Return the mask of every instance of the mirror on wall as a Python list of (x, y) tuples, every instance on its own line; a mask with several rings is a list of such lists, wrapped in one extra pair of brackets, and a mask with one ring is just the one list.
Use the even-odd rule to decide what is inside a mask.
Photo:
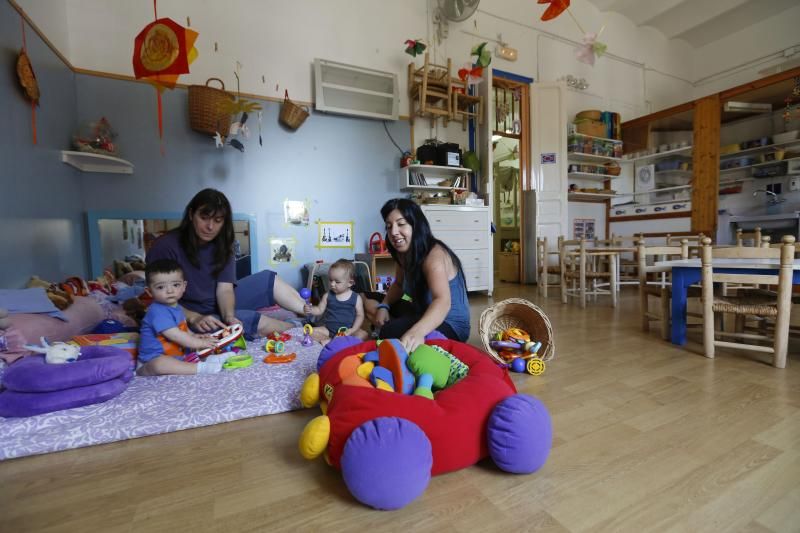
[[(89, 238), (90, 266), (92, 279), (100, 276), (105, 268), (113, 269), (114, 261), (128, 261), (132, 258), (144, 258), (152, 243), (163, 234), (179, 226), (182, 214), (178, 212), (99, 211), (88, 211), (87, 216), (87, 223)], [(257, 258), (256, 220), (254, 215), (233, 213), (235, 238), (234, 246), (237, 280), (258, 271)]]

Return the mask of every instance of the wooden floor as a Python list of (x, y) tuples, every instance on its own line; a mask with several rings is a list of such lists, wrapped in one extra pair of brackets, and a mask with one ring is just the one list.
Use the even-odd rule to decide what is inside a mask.
[(305, 462), (295, 449), (298, 435), (317, 409), (262, 417), (209, 427), (0, 463), (0, 532), (45, 531), (105, 532), (126, 531), (371, 531), (575, 531), (710, 531), (800, 531), (800, 357), (795, 349), (783, 371), (758, 361), (759, 354), (721, 352), (715, 361), (699, 356), (699, 344), (682, 349), (640, 332), (634, 291), (627, 287), (617, 310), (598, 300), (582, 311), (574, 304), (562, 305), (555, 296), (543, 302), (532, 287), (499, 286), (493, 298), (472, 295), (473, 341), (477, 341), (477, 320), (483, 308), (505, 297), (524, 295), (544, 308), (554, 324), (558, 353), (542, 376), (515, 375), (519, 390), (542, 398), (553, 416), (554, 440), (551, 456), (542, 470), (526, 477), (502, 473), (488, 461), (461, 471), (433, 478), (424, 495), (404, 509), (389, 513), (370, 510), (351, 498), (338, 472), (320, 462)]

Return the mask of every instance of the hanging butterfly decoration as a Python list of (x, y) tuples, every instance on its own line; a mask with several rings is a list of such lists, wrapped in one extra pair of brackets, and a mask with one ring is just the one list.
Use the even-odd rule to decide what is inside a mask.
[(541, 17), (541, 21), (548, 21), (556, 18), (564, 12), (566, 12), (574, 22), (583, 36), (582, 43), (575, 51), (575, 56), (577, 60), (594, 67), (596, 57), (599, 57), (605, 53), (607, 49), (607, 45), (597, 41), (603, 30), (602, 28), (597, 34), (585, 31), (574, 16), (569, 9), (570, 4), (570, 0), (538, 0), (538, 4), (549, 4), (548, 8), (544, 12)]
[(471, 63), (467, 63), (460, 69), (457, 72), (458, 77), (463, 81), (465, 81), (470, 85), (474, 85), (483, 81), (482, 75), (483, 67), (477, 66), (472, 65)]
[(243, 143), (234, 137), (241, 136), (244, 138), (249, 138), (249, 128), (247, 125), (249, 114), (257, 111), (259, 115), (259, 144), (263, 146), (260, 130), (260, 124), (262, 107), (260, 103), (242, 98), (240, 97), (239, 80), (240, 80), (238, 70), (241, 65), (237, 62), (236, 70), (234, 72), (237, 82), (237, 96), (235, 100), (226, 101), (223, 108), (225, 113), (236, 116), (241, 115), (231, 123), (228, 133), (229, 141), (229, 145), (242, 152), (246, 151)]
[(135, 38), (133, 54), (133, 66), (136, 79), (146, 79), (157, 89), (158, 122), (159, 137), (163, 138), (162, 92), (166, 89), (173, 89), (180, 75), (189, 73), (189, 65), (197, 58), (198, 54), (194, 44), (199, 34), (192, 30), (181, 26), (171, 19), (167, 18), (158, 18), (154, 0), (155, 20), (143, 28)]
[(427, 45), (420, 39), (413, 40), (409, 39), (405, 41), (406, 47), (404, 52), (414, 57), (415, 57), (425, 51)]

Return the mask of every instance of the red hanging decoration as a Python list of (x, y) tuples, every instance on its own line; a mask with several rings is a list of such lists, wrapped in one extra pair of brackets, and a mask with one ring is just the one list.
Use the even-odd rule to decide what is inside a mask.
[(538, 0), (538, 4), (550, 4), (546, 11), (542, 14), (541, 19), (543, 21), (547, 21), (557, 17), (570, 6), (570, 0)]
[(37, 145), (36, 114), (36, 108), (39, 104), (40, 96), (40, 92), (37, 80), (29, 57), (27, 51), (24, 19), (20, 16), (22, 36), (22, 48), (19, 53), (16, 65), (16, 70), (20, 83), (24, 90), (26, 96), (31, 103), (32, 137), (33, 144)]
[(161, 94), (164, 89), (173, 89), (180, 75), (189, 73), (189, 65), (196, 59), (198, 54), (194, 44), (198, 36), (197, 32), (181, 26), (170, 18), (157, 19), (156, 1), (154, 0), (154, 12), (156, 19), (151, 23), (144, 27), (135, 38), (132, 62), (136, 79), (145, 79), (154, 85), (157, 91), (157, 104), (159, 137), (163, 139), (163, 112)]

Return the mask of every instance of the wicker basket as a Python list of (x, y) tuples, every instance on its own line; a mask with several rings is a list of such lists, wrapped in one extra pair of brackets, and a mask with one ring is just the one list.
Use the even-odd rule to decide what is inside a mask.
[[(231, 116), (226, 110), (227, 104), (235, 99), (233, 95), (224, 90), (224, 82), (217, 78), (209, 78), (204, 85), (189, 85), (188, 90), (188, 98), (190, 125), (193, 130), (212, 135), (218, 132), (223, 136), (227, 136), (231, 123)], [(207, 86), (212, 81), (218, 81), (222, 89)]]
[(286, 90), (284, 102), (281, 108), (279, 119), (282, 124), (289, 128), (294, 130), (300, 127), (309, 115), (308, 106), (300, 106), (291, 101), (288, 96), (288, 90)]
[(530, 334), (531, 340), (541, 342), (542, 346), (538, 353), (540, 358), (547, 362), (555, 356), (554, 337), (550, 320), (541, 309), (526, 299), (510, 298), (497, 303), (483, 311), (480, 318), (479, 329), (482, 343), (486, 352), (499, 362), (505, 364), (506, 362), (490, 345), (496, 334), (510, 328), (521, 328)]

